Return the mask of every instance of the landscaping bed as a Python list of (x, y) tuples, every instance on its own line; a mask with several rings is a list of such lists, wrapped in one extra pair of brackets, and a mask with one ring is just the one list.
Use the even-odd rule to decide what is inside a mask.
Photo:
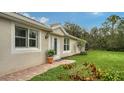
[(76, 80), (76, 81), (80, 80), (83, 81), (92, 80), (97, 81), (106, 80), (104, 81), (108, 80), (112, 81), (117, 80), (124, 80), (124, 52), (117, 52), (107, 51), (91, 50), (93, 51), (88, 51), (88, 54), (86, 55), (77, 55), (69, 57), (66, 59), (76, 60), (76, 63), (68, 65), (62, 65), (56, 68), (54, 68), (42, 74), (36, 76), (31, 79), (31, 80), (36, 81), (55, 81), (59, 80), (64, 81), (71, 81)]

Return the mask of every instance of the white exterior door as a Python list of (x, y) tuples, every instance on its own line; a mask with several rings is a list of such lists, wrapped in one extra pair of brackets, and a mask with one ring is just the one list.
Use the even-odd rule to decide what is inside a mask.
[(55, 52), (54, 60), (60, 59), (60, 41), (58, 37), (53, 37), (53, 48)]
[(56, 60), (60, 59), (60, 41), (59, 37), (55, 36), (51, 36), (49, 40), (49, 48), (54, 50), (55, 51), (54, 60)]

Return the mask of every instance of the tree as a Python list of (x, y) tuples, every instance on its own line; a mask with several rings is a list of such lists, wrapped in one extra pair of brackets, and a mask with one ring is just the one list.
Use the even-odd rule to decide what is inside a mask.
[(120, 23), (118, 26), (118, 45), (121, 50), (124, 50), (124, 18), (121, 18)]
[(99, 32), (97, 27), (93, 27), (90, 32), (90, 38), (89, 43), (91, 44), (89, 44), (91, 48), (95, 49), (99, 47), (96, 46), (98, 46), (97, 41), (98, 43)]
[(110, 23), (111, 24), (112, 32), (113, 32), (116, 24), (118, 24), (118, 22), (119, 22), (121, 18), (119, 16), (115, 15), (112, 15), (108, 17), (106, 21)]
[(121, 18), (120, 20), (120, 24), (119, 24), (117, 29), (120, 31), (120, 30), (123, 31), (124, 31), (124, 18)]
[(80, 51), (80, 55), (81, 54), (84, 52), (83, 49), (85, 47), (86, 41), (82, 39), (78, 41), (77, 44), (78, 47)]
[[(96, 28), (98, 27), (93, 27), (90, 32), (85, 31), (85, 29), (84, 29), (78, 25), (76, 24), (71, 23), (67, 23), (64, 25), (67, 32), (70, 34), (79, 38), (81, 38), (87, 41), (88, 47), (93, 49), (97, 49), (112, 50), (122, 51), (123, 50), (124, 52), (124, 18), (120, 17), (117, 15), (112, 15), (110, 16), (109, 16), (101, 26), (102, 27)], [(79, 42), (79, 47), (81, 50), (81, 42)]]
[(73, 23), (68, 23), (67, 21), (64, 25), (65, 30), (70, 34), (79, 38), (82, 38), (83, 35), (82, 34), (86, 31), (78, 25)]
[(118, 29), (117, 31), (118, 26), (120, 23), (121, 18), (119, 16), (115, 15), (112, 15), (108, 17), (106, 21), (110, 24), (111, 27), (110, 32), (111, 32), (108, 38), (107, 43), (107, 49), (110, 50), (117, 50), (118, 48)]
[(91, 40), (90, 44), (92, 47), (90, 48), (96, 49), (100, 49), (113, 50), (120, 51), (124, 50), (124, 18), (122, 18), (116, 15), (112, 15), (108, 17), (99, 29), (97, 27), (93, 27), (91, 30), (90, 34), (91, 36)]

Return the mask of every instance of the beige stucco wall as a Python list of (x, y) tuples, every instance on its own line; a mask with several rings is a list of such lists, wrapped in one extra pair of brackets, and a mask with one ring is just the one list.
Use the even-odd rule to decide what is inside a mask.
[(46, 62), (46, 51), (48, 48), (48, 39), (45, 39), (45, 36), (46, 32), (42, 31), (41, 32), (41, 51), (39, 52), (30, 52), (24, 53), (26, 52), (22, 53), (12, 53), (11, 46), (12, 42), (11, 44), (11, 21), (1, 18), (0, 19), (0, 76), (3, 75), (13, 72), (14, 72), (30, 67), (37, 65), (42, 64)]
[(60, 39), (58, 41), (60, 42), (57, 44), (61, 44), (59, 46), (61, 47), (57, 48), (61, 51), (59, 51), (60, 53), (59, 52), (60, 56), (59, 54), (60, 58), (66, 57), (69, 56), (80, 53), (80, 52), (77, 46), (77, 40), (71, 39), (70, 37), (70, 50), (65, 52), (64, 49), (64, 37), (63, 36), (59, 36), (51, 34), (50, 37), (49, 41), (50, 39), (49, 43), (49, 47), (52, 49), (53, 49), (53, 45), (51, 45), (55, 43), (52, 41), (52, 38), (57, 37), (55, 38)]
[[(12, 50), (12, 46), (14, 43), (12, 41), (12, 32), (13, 30), (11, 29), (15, 27), (13, 26), (12, 28), (12, 21), (6, 19), (0, 18), (0, 76), (14, 72), (25, 69), (31, 67), (35, 66), (36, 65), (42, 64), (46, 62), (46, 52), (49, 48), (50, 49), (52, 43), (53, 43), (51, 39), (53, 38), (45, 39), (46, 32), (44, 31), (42, 31), (38, 29), (36, 30), (40, 31), (41, 35), (41, 51), (29, 52), (17, 53), (13, 53)], [(55, 36), (59, 39), (60, 43), (59, 42), (60, 50), (60, 58), (72, 55), (79, 53), (79, 51), (77, 45), (77, 40), (71, 39), (70, 37), (70, 51), (68, 52), (64, 52), (64, 39), (63, 34), (64, 36), (63, 32), (59, 31), (56, 33), (62, 35), (60, 36), (51, 34), (49, 37)], [(26, 26), (29, 27), (30, 29), (30, 26)]]
[(72, 55), (80, 53), (79, 52), (79, 50), (77, 46), (77, 40), (71, 39), (70, 37), (70, 50), (66, 52), (64, 50), (64, 37), (62, 37), (61, 40), (61, 57), (71, 56)]

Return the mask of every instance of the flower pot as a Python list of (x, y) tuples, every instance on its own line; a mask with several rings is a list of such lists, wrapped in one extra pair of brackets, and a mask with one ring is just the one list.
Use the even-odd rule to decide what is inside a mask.
[(53, 62), (53, 57), (47, 57), (47, 62), (50, 64), (54, 63)]

